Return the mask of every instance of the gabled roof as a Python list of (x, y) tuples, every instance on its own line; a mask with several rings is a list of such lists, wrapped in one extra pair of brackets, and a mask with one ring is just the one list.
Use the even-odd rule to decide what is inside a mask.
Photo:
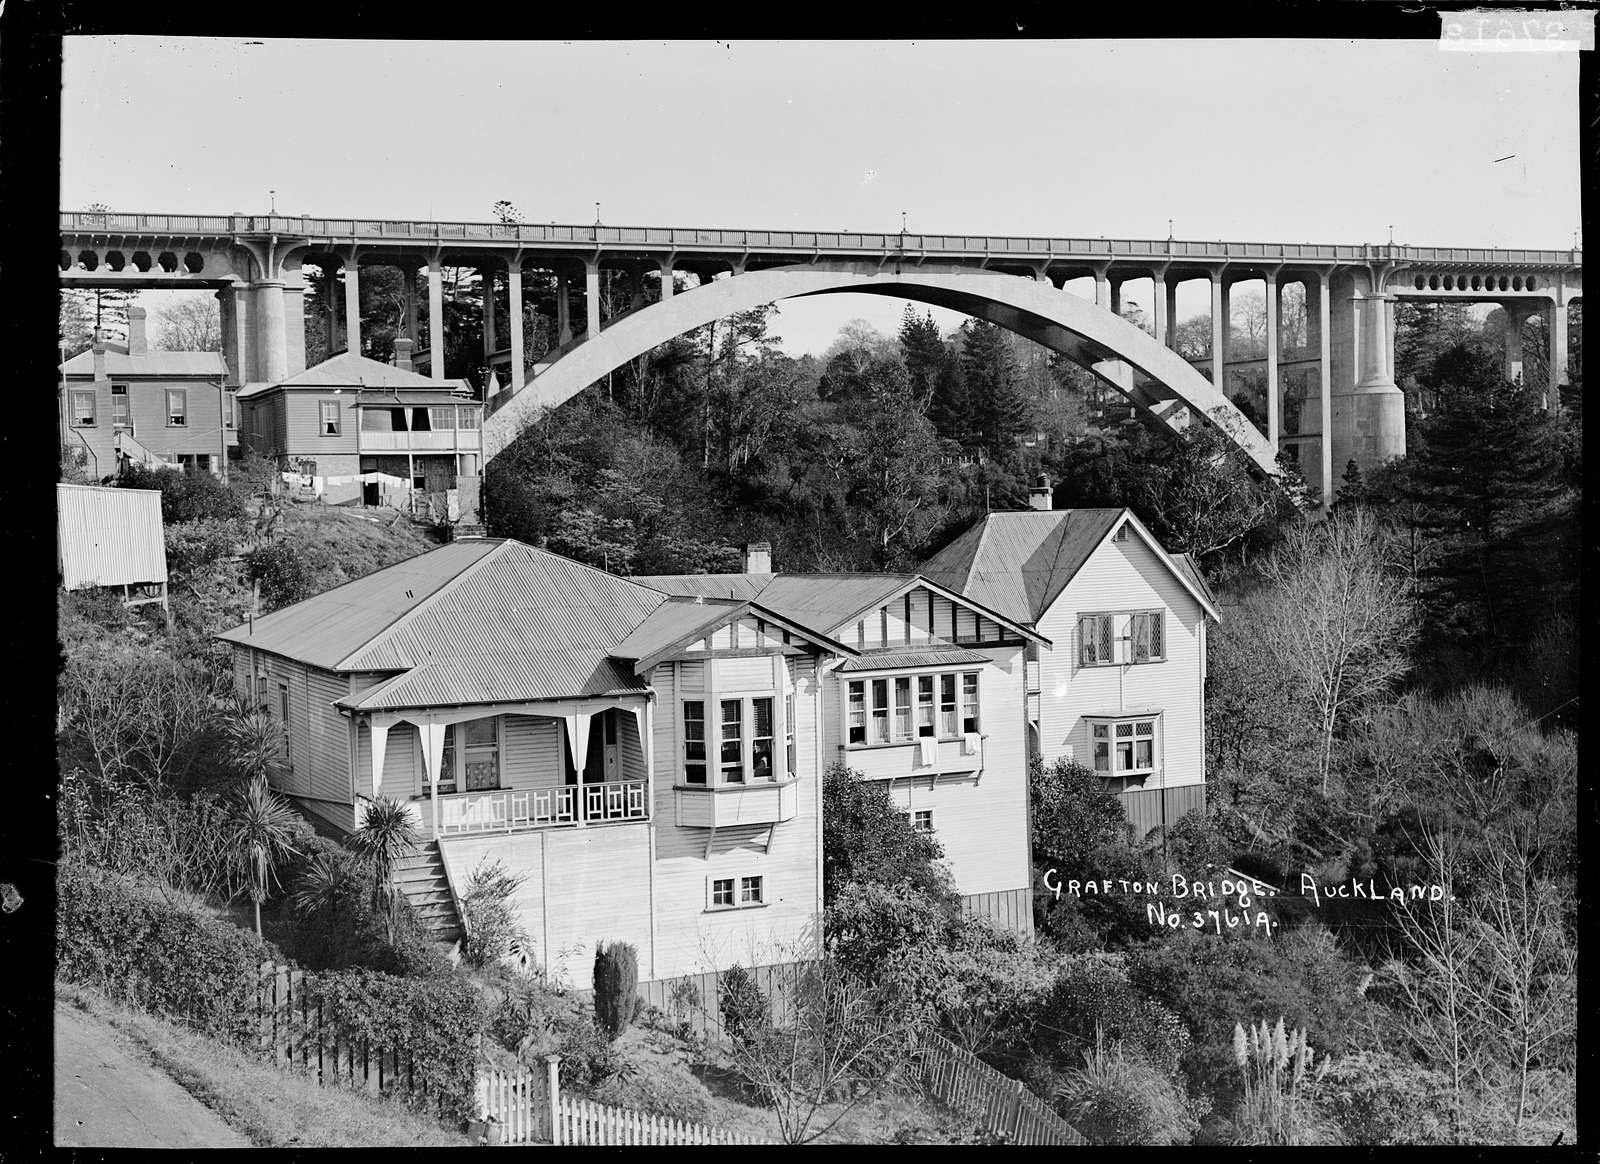
[(748, 614), (823, 648), (849, 657), (858, 654), (856, 650), (789, 619), (760, 604), (733, 600), (669, 600), (651, 612), (634, 632), (612, 649), (613, 656), (635, 661), (635, 674), (644, 674), (665, 658), (692, 643), (704, 638), (723, 625)]
[(468, 539), (412, 558), (257, 620), (253, 628), (239, 627), (219, 635), (222, 640), (261, 649), (332, 671), (407, 672), (353, 701), (363, 706), (422, 706), (552, 699), (644, 689), (628, 665), (611, 657), (615, 647), (666, 599), (658, 591), (511, 540)]
[(335, 355), (303, 371), (276, 382), (253, 382), (244, 386), (239, 395), (245, 398), (279, 388), (377, 388), (399, 390), (424, 390), (435, 394), (453, 391), (471, 392), (465, 380), (438, 380), (401, 368), (346, 351)]
[[(123, 376), (162, 376), (176, 378), (203, 378), (226, 377), (228, 370), (222, 354), (214, 352), (178, 351), (152, 351), (130, 354), (127, 345), (106, 343), (105, 368), (108, 379)], [(94, 373), (94, 353), (92, 349), (79, 353), (60, 366), (63, 375), (92, 377)]]
[(949, 598), (961, 601), (1022, 635), (1048, 643), (1033, 630), (991, 606), (925, 575), (906, 573), (882, 574), (852, 573), (783, 573), (775, 574), (719, 574), (644, 576), (633, 579), (668, 594), (757, 601), (768, 610), (830, 635), (842, 632), (864, 615), (918, 585), (929, 584)]
[(923, 574), (977, 601), (983, 602), (1019, 621), (1035, 625), (1124, 518), (1214, 620), (1218, 617), (1215, 601), (1194, 563), (1171, 556), (1129, 510), (1105, 508), (991, 513), (924, 564)]

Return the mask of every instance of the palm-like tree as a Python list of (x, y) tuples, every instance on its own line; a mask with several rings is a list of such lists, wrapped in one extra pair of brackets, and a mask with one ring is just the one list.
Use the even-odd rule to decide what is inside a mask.
[(245, 868), (250, 896), (253, 900), (256, 932), (261, 935), (260, 907), (275, 880), (275, 866), (285, 858), (298, 852), (290, 843), (299, 822), (298, 814), (270, 790), (264, 773), (256, 773), (243, 788), (234, 807), (229, 848), (234, 856)]
[(407, 807), (395, 799), (380, 796), (370, 802), (363, 823), (349, 838), (349, 847), (369, 858), (373, 869), (373, 908), (384, 915), (390, 945), (395, 941), (399, 892), (394, 873), (400, 860), (415, 850), (419, 838)]

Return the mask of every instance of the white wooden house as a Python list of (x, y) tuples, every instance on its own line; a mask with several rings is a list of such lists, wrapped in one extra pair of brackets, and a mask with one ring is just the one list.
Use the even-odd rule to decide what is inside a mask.
[(1030, 647), (1026, 701), (1031, 745), (1047, 764), (1065, 756), (1093, 769), (1120, 798), (1140, 835), (1205, 804), (1204, 692), (1207, 626), (1219, 618), (1217, 605), (1198, 569), (1186, 555), (1170, 555), (1128, 509), (1034, 509), (988, 515), (924, 565), (924, 575), (1041, 633), (1050, 643)]

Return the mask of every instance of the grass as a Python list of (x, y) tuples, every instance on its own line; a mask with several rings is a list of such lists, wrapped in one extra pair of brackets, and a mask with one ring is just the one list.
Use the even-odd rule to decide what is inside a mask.
[(284, 540), (295, 547), (310, 568), (315, 579), (313, 591), (318, 593), (432, 549), (438, 544), (430, 538), (423, 527), (395, 510), (335, 506), (287, 499), (283, 502), (282, 528)]
[(55, 996), (110, 1024), (186, 1090), (257, 1147), (354, 1147), (467, 1146), (466, 1134), (415, 1112), (400, 1103), (339, 1087), (323, 1087), (313, 1079), (283, 1070), (244, 1052), (148, 1014), (118, 1005), (95, 991), (58, 982)]

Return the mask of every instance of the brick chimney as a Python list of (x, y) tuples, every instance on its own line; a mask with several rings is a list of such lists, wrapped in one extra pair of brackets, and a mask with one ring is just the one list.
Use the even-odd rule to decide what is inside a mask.
[(1034, 510), (1047, 511), (1053, 509), (1053, 492), (1048, 475), (1041, 473), (1030, 491), (1029, 498), (1029, 507)]
[(772, 574), (770, 543), (765, 542), (747, 543), (742, 553), (742, 565), (744, 573), (757, 574)]
[(106, 364), (107, 342), (107, 332), (103, 329), (95, 329), (92, 349), (93, 355), (93, 378), (98, 381), (108, 379)]
[(394, 342), (394, 348), (393, 365), (408, 371), (413, 369), (411, 352), (413, 347), (413, 341), (408, 338), (397, 338)]
[(138, 306), (129, 306), (128, 311), (128, 346), (129, 356), (148, 354), (146, 324), (146, 310)]

